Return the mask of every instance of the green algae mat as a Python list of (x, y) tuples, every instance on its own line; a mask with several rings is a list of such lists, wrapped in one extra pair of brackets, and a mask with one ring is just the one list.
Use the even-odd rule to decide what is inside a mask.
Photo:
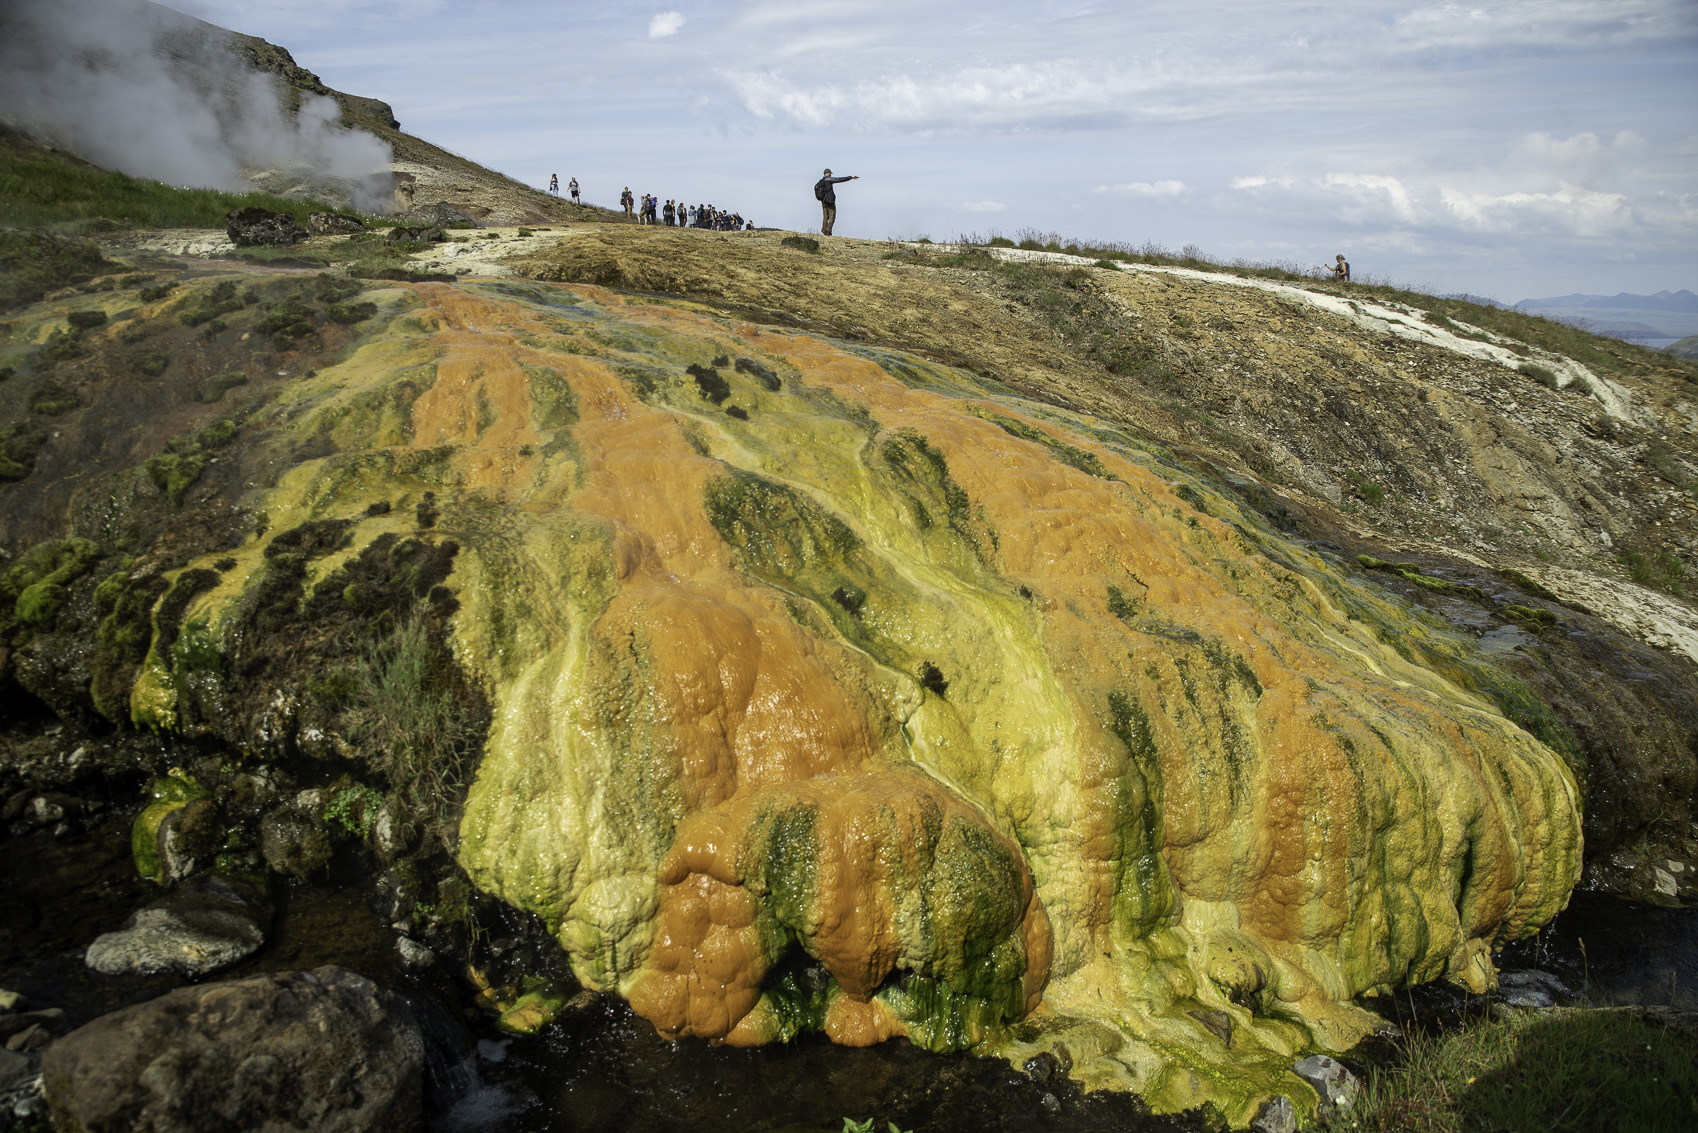
[[(407, 547), (406, 576), (436, 596), (457, 663), (483, 688), (492, 722), (458, 830), (458, 858), (478, 886), (545, 919), (586, 986), (619, 992), (663, 1034), (759, 1045), (816, 1030), (849, 1045), (902, 1036), (929, 1049), (1060, 1055), (1084, 1085), (1136, 1090), (1167, 1111), (1212, 1102), (1240, 1122), (1270, 1093), (1314, 1101), (1288, 1067), (1306, 1051), (1346, 1049), (1377, 1022), (1351, 1000), (1437, 977), (1488, 987), (1493, 947), (1536, 930), (1562, 906), (1580, 871), (1579, 791), (1560, 727), (1542, 735), (1532, 696), (1449, 631), (1268, 528), (1217, 487), (1134, 435), (921, 358), (738, 321), (706, 308), (573, 285), (492, 282), (373, 290), (328, 363), (271, 384), (235, 445), (296, 455), (238, 489), (258, 532), (174, 574), (126, 702), (135, 724), (194, 735), (228, 711), (247, 625), (280, 603), (360, 606), (359, 563)], [(164, 490), (185, 461), (215, 462), (230, 438), (184, 435), (159, 466)], [(313, 728), (281, 689), (261, 728), (309, 747)], [(169, 300), (197, 311), (208, 279)], [(322, 744), (324, 758), (360, 761), (372, 753)]]

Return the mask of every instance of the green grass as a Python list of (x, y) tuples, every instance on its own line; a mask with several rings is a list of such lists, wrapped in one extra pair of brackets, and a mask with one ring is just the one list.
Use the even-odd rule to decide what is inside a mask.
[(973, 252), (985, 258), (985, 247), (1010, 247), (1073, 254), (1099, 261), (1181, 267), (1198, 271), (1277, 280), (1332, 290), (1344, 289), (1365, 301), (1402, 304), (1422, 312), (1429, 321), (1470, 337), (1484, 337), (1469, 327), (1571, 358), (1600, 374), (1643, 376), (1669, 372), (1698, 388), (1698, 363), (1583, 330), (1557, 321), (1464, 298), (1435, 295), (1417, 288), (1361, 277), (1353, 283), (1336, 283), (1321, 279), (1303, 265), (1242, 261), (1226, 263), (1211, 260), (1192, 244), (1175, 253), (1148, 241), (1139, 247), (1128, 243), (1066, 240), (1054, 233), (1045, 234), (1028, 231), (1017, 233), (1018, 243), (996, 234), (988, 239), (966, 234), (955, 239), (962, 262), (950, 264), (930, 260), (940, 266), (973, 266)]
[(1478, 1020), (1436, 1032), (1417, 1031), (1409, 1037), (1401, 1066), (1369, 1073), (1356, 1109), (1322, 1125), (1332, 1133), (1476, 1133), (1483, 1130), (1539, 1131), (1543, 1133), (1673, 1133), (1698, 1128), (1698, 1062), (1692, 1055), (1698, 1040), (1692, 1033), (1623, 1010), (1555, 1010)]
[(38, 232), (0, 229), (0, 313), (38, 301), (49, 291), (89, 281), (97, 276), (122, 270), (122, 265), (106, 260), (95, 245), (87, 241)]
[(456, 683), (451, 657), (432, 636), (429, 620), (417, 610), (368, 648), (342, 676), (350, 690), (350, 739), (376, 763), (408, 817), (450, 846), (454, 837), (454, 811), (467, 786), (473, 759), (481, 742), (483, 724)]
[(310, 212), (339, 211), (326, 203), (294, 200), (264, 193), (232, 193), (211, 189), (181, 188), (97, 168), (61, 152), (46, 149), (8, 131), (0, 134), (0, 228), (45, 228), (89, 232), (129, 228), (223, 228), (228, 211), (244, 206), (291, 213), (304, 225)]

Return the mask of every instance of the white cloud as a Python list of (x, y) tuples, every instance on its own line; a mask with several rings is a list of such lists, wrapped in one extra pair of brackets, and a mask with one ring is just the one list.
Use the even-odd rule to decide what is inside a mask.
[(655, 14), (649, 22), (648, 34), (650, 39), (667, 37), (677, 34), (687, 20), (682, 13), (675, 11), (668, 11)]
[(1184, 195), (1189, 190), (1182, 180), (1163, 180), (1155, 182), (1137, 182), (1114, 185), (1098, 185), (1092, 191), (1099, 194), (1107, 193), (1146, 198), (1172, 198)]
[(1002, 202), (986, 200), (975, 202), (964, 202), (959, 206), (963, 211), (975, 213), (994, 213), (1006, 211), (1007, 205)]

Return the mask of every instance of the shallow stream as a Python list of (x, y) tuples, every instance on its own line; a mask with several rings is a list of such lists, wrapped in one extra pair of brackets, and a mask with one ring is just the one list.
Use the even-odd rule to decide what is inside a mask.
[[(429, 1035), (432, 1126), (441, 1133), (494, 1129), (522, 1133), (547, 1130), (620, 1131), (840, 1131), (845, 1116), (931, 1133), (949, 1130), (1182, 1130), (1206, 1128), (1200, 1117), (1153, 1117), (1129, 1096), (1083, 1093), (1066, 1079), (1036, 1080), (999, 1059), (929, 1054), (898, 1040), (863, 1049), (837, 1047), (818, 1036), (788, 1045), (739, 1050), (694, 1039), (669, 1044), (617, 998), (586, 996), (537, 1036), (515, 1038), (495, 1031), (487, 1014), (465, 1012), (400, 967), (390, 932), (361, 896), (351, 869), (314, 884), (278, 888), (279, 919), (262, 950), (216, 979), (339, 963), (409, 995)], [(82, 950), (96, 935), (117, 928), (133, 909), (158, 896), (153, 886), (137, 877), (128, 852), (128, 816), (112, 812), (86, 833), (58, 839), (43, 831), (7, 840), (0, 851), (0, 986), (26, 993), (34, 1005), (63, 1007), (75, 1026), (119, 1007), (149, 999), (183, 982), (175, 977), (113, 978), (92, 973), (82, 964)], [(1504, 969), (1539, 968), (1598, 1004), (1698, 1006), (1698, 908), (1662, 908), (1576, 891), (1567, 910), (1538, 936), (1505, 950)], [(1442, 1010), (1447, 992), (1435, 988), (1386, 1014)]]

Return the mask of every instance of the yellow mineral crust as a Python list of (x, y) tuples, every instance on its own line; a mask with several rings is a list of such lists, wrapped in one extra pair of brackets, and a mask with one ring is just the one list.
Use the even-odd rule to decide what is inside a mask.
[[(455, 648), (490, 690), (496, 715), (461, 828), (460, 859), (478, 885), (546, 919), (587, 985), (618, 990), (664, 1033), (759, 1043), (818, 1028), (847, 1043), (903, 1034), (924, 1045), (1026, 1051), (1065, 1039), (1086, 1084), (1136, 1087), (1162, 1108), (1214, 1098), (1235, 1113), (1271, 1089), (1304, 1096), (1285, 1067), (1305, 1047), (1343, 1048), (1365, 1031), (1353, 996), (1444, 975), (1476, 985), (1491, 979), (1490, 946), (1537, 928), (1563, 905), (1581, 864), (1577, 785), (1563, 761), (1475, 692), (1405, 658), (1400, 636), (1434, 643), (1480, 669), (1472, 648), (1283, 539), (1140, 439), (918, 358), (742, 324), (689, 304), (633, 299), (586, 285), (416, 286), (425, 308), (374, 330), (347, 360), (293, 386), (290, 430), (334, 438), (338, 452), (297, 466), (264, 499), (273, 533), (313, 517), (357, 518), (377, 498), (408, 508), (428, 489), (442, 513), (435, 532), (457, 540)], [(133, 701), (166, 719), (163, 686), (145, 674)], [(357, 544), (412, 521), (400, 511), (356, 527)], [(1229, 1044), (1193, 1013), (1229, 1016)], [(190, 612), (235, 601), (228, 583)]]

